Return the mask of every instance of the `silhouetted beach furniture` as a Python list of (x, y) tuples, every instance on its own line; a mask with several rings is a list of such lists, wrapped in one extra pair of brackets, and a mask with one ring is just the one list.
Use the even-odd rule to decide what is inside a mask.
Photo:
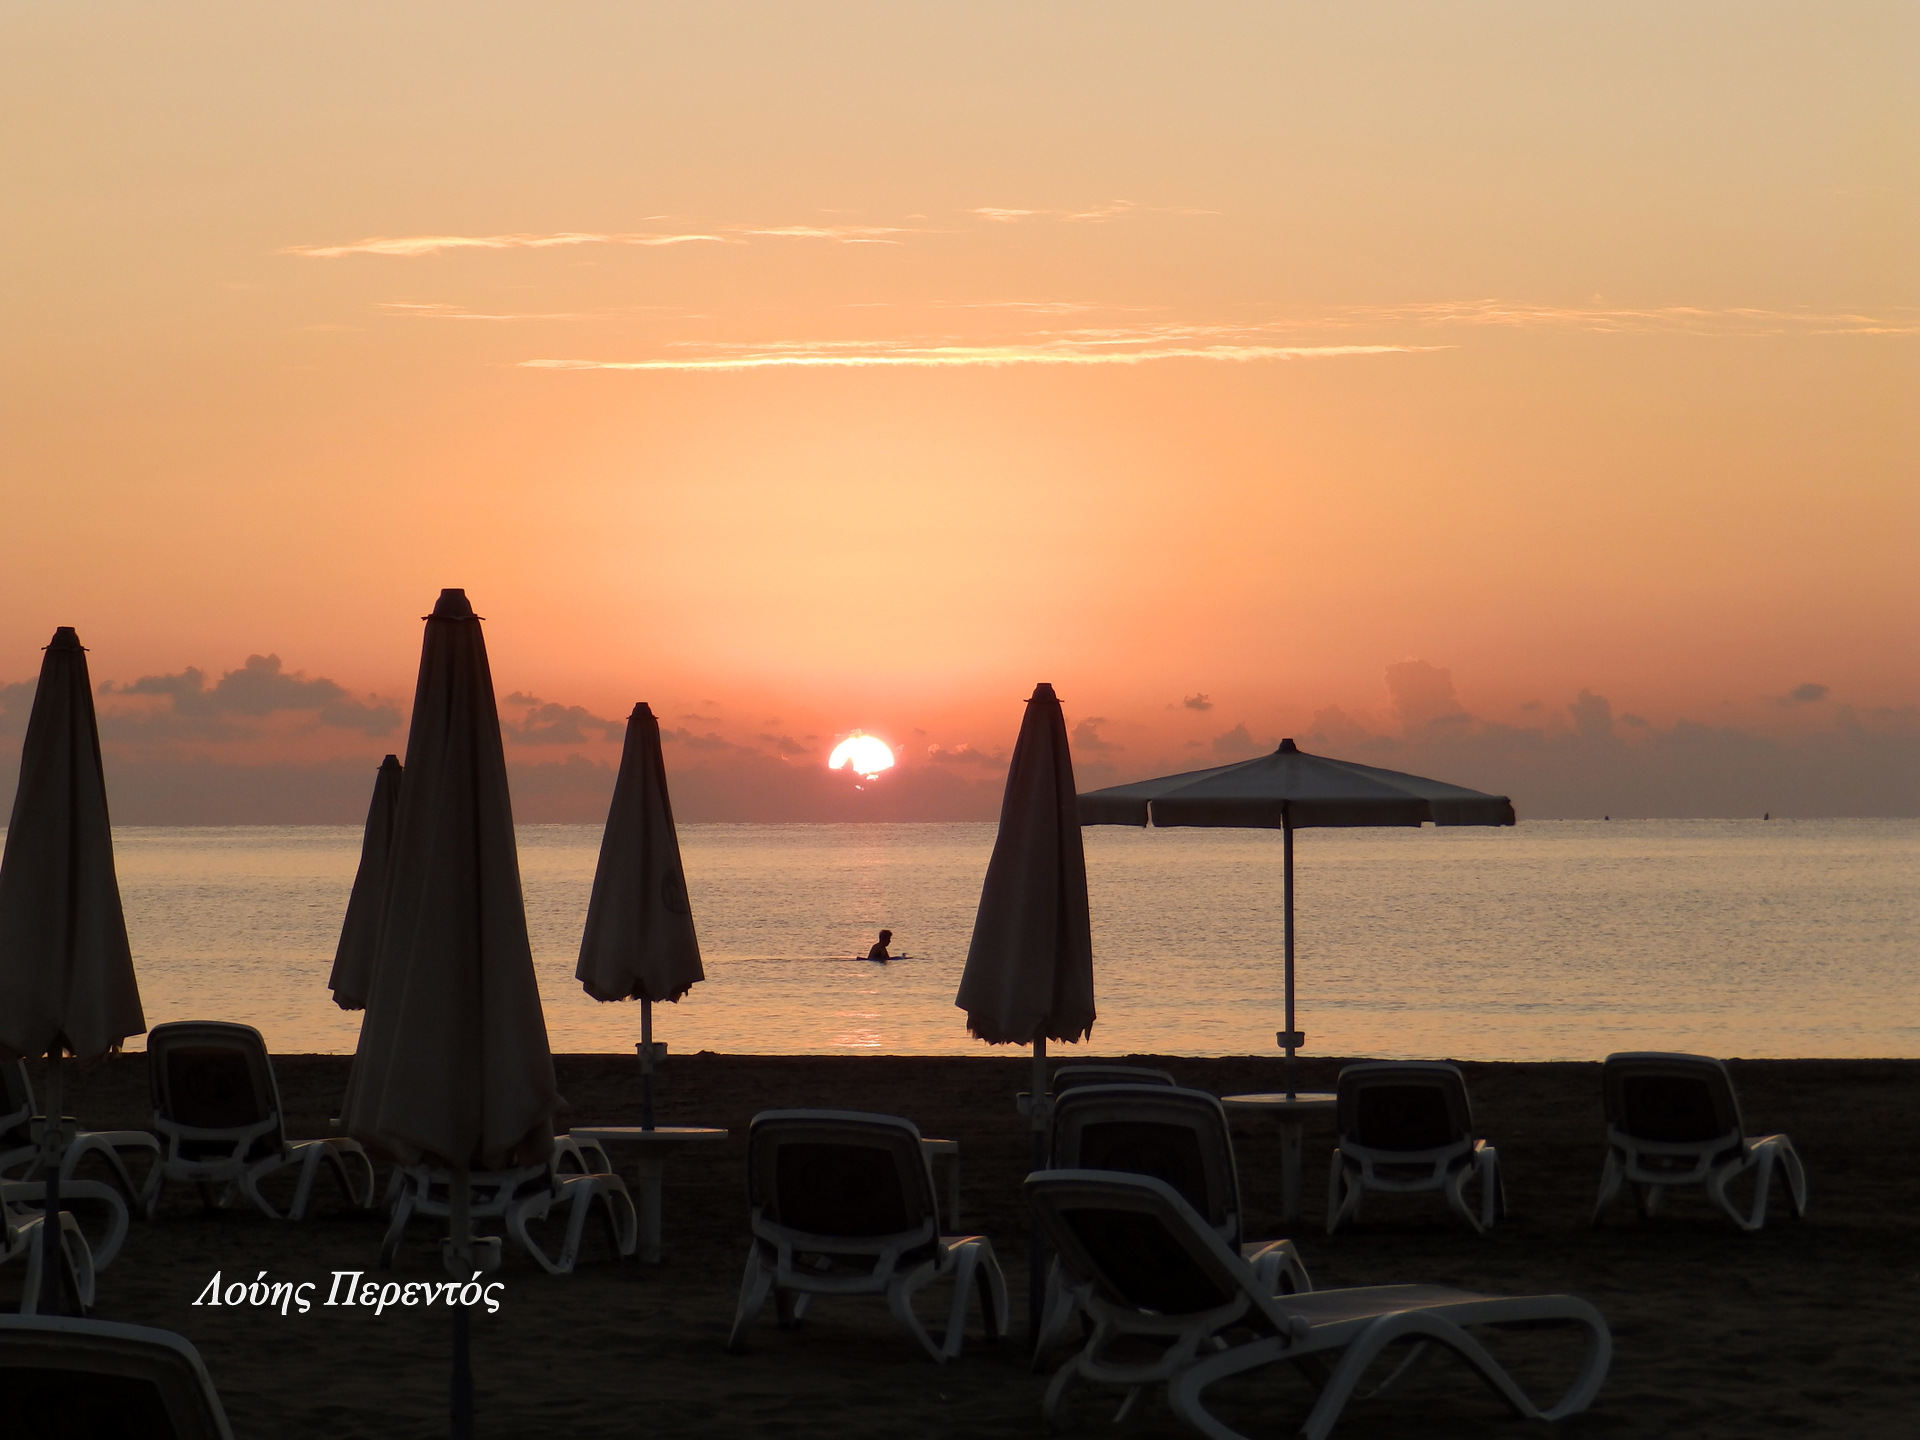
[[(528, 934), (500, 725), (481, 622), (462, 589), (443, 589), (425, 626), (372, 981), (341, 1115), (343, 1128), (375, 1154), (407, 1167), (425, 1167), (426, 1183), (414, 1185), (416, 1204), (435, 1201), (434, 1172), (444, 1171), (448, 1235), (442, 1246), (443, 1266), (464, 1285), (499, 1263), (500, 1240), (472, 1234), (473, 1175), (551, 1174), (558, 1095)], [(452, 1440), (470, 1440), (473, 1428), (469, 1306), (453, 1306), (449, 1420)]]
[[(30, 1180), (37, 1177), (45, 1157), (32, 1129), (43, 1117), (38, 1114), (27, 1068), (23, 1061), (0, 1064), (0, 1180)], [(126, 1163), (130, 1156), (144, 1156), (150, 1164), (159, 1154), (159, 1144), (153, 1135), (144, 1131), (87, 1131), (75, 1129), (69, 1137), (60, 1165), (63, 1182), (74, 1180), (76, 1171), (91, 1157), (105, 1167), (128, 1201), (134, 1200), (141, 1191)]]
[(59, 1437), (63, 1440), (233, 1440), (225, 1411), (197, 1350), (184, 1337), (156, 1328), (83, 1318), (0, 1314), (0, 1393), (4, 1393), (9, 1432), (25, 1437)]
[[(895, 1319), (936, 1363), (960, 1354), (968, 1299), (977, 1290), (987, 1339), (996, 1339), (1007, 1327), (1007, 1298), (1004, 1279), (990, 1241), (979, 1235), (943, 1235), (931, 1170), (916, 1126), (903, 1118), (858, 1112), (798, 1109), (761, 1112), (752, 1120), (747, 1147), (751, 1240), (728, 1346), (736, 1350), (770, 1294), (774, 1296), (782, 1329), (799, 1322), (813, 1296), (884, 1296)], [(935, 1341), (913, 1309), (914, 1295), (942, 1278), (953, 1284), (944, 1335)]]
[[(1504, 1191), (1497, 1150), (1476, 1134), (1464, 1078), (1457, 1066), (1436, 1062), (1371, 1062), (1343, 1067), (1337, 1081), (1337, 1143), (1330, 1164), (1327, 1213), (1328, 1235), (1358, 1216), (1364, 1194), (1443, 1193), (1448, 1205), (1482, 1235), (1504, 1214)], [(1478, 1211), (1465, 1199), (1468, 1185), (1478, 1185)]]
[[(692, 1151), (715, 1150), (728, 1138), (728, 1129), (717, 1127), (651, 1126), (576, 1126), (570, 1133), (572, 1141), (606, 1154), (604, 1147), (626, 1148), (636, 1154), (637, 1197), (634, 1202), (638, 1215), (638, 1257), (643, 1263), (658, 1264), (664, 1260), (664, 1171), (670, 1157)], [(599, 1164), (598, 1169), (612, 1172), (611, 1162)]]
[[(1225, 1110), (1217, 1098), (1204, 1092), (1165, 1085), (1078, 1086), (1057, 1098), (1052, 1119), (1049, 1160), (1051, 1169), (1113, 1171), (1150, 1176), (1165, 1182), (1179, 1193), (1226, 1245), (1250, 1264), (1270, 1294), (1311, 1291), (1312, 1283), (1294, 1245), (1288, 1240), (1246, 1241), (1238, 1172)], [(1043, 1347), (1065, 1338), (1079, 1309), (1057, 1261), (1049, 1272), (1045, 1315), (1039, 1344)]]
[[(1076, 802), (1070, 748), (1060, 702), (1050, 684), (1041, 683), (1030, 696), (1010, 762), (998, 825), (955, 1004), (966, 1012), (969, 1032), (989, 1044), (1031, 1044), (1033, 1073), (1029, 1098), (1017, 1101), (1029, 1119), (1033, 1169), (1044, 1167), (1049, 1106), (1046, 1048), (1049, 1039), (1070, 1043), (1087, 1037), (1096, 1018), (1084, 848)], [(1029, 1242), (1029, 1341), (1038, 1341), (1046, 1267), (1043, 1236), (1035, 1228)]]
[[(1079, 1380), (1126, 1388), (1122, 1418), (1146, 1386), (1164, 1383), (1173, 1413), (1213, 1440), (1241, 1440), (1241, 1435), (1204, 1408), (1205, 1391), (1219, 1381), (1270, 1365), (1300, 1362), (1320, 1393), (1299, 1433), (1310, 1440), (1325, 1440), (1365, 1373), (1391, 1345), (1407, 1345), (1406, 1358), (1372, 1394), (1380, 1394), (1415, 1370), (1437, 1346), (1454, 1352), (1522, 1418), (1557, 1420), (1586, 1408), (1604, 1381), (1611, 1355), (1611, 1335), (1597, 1309), (1567, 1295), (1493, 1297), (1427, 1284), (1357, 1287), (1275, 1297), (1256, 1272), (1170, 1184), (1152, 1177), (1093, 1170), (1052, 1170), (1028, 1176), (1025, 1190), (1094, 1326), (1085, 1347), (1060, 1368), (1047, 1389), (1043, 1409), (1048, 1422), (1059, 1425), (1068, 1393)], [(1468, 1330), (1481, 1326), (1540, 1326), (1548, 1323), (1582, 1327), (1587, 1341), (1583, 1366), (1558, 1402), (1538, 1408)]]
[[(608, 1242), (621, 1258), (633, 1256), (638, 1242), (635, 1209), (623, 1181), (608, 1171), (604, 1153), (589, 1160), (571, 1140), (556, 1147), (554, 1161), (503, 1172), (470, 1171), (469, 1219), (499, 1219), (515, 1242), (549, 1274), (568, 1275), (576, 1266), (588, 1223), (596, 1209), (604, 1221)], [(382, 1268), (392, 1266), (410, 1221), (417, 1217), (450, 1218), (453, 1176), (445, 1167), (419, 1165), (398, 1167), (389, 1226), (379, 1254)], [(567, 1226), (559, 1253), (550, 1256), (528, 1227), (547, 1218), (557, 1207), (567, 1211)], [(587, 1163), (601, 1167), (594, 1171), (585, 1170)]]
[[(1716, 1058), (1673, 1052), (1619, 1052), (1608, 1056), (1602, 1069), (1608, 1150), (1592, 1222), (1597, 1225), (1625, 1186), (1632, 1186), (1643, 1217), (1655, 1213), (1667, 1188), (1702, 1185), (1708, 1196), (1742, 1231), (1751, 1232), (1763, 1227), (1776, 1163), (1784, 1172), (1796, 1218), (1805, 1214), (1808, 1190), (1801, 1160), (1787, 1135), (1748, 1136), (1726, 1064)], [(1730, 1184), (1751, 1172), (1754, 1196), (1744, 1210), (1728, 1192)]]
[(1070, 1090), (1080, 1086), (1133, 1085), (1151, 1085), (1174, 1086), (1177, 1082), (1171, 1073), (1160, 1068), (1095, 1062), (1082, 1062), (1062, 1065), (1054, 1071), (1050, 1091), (1056, 1099)]
[(1278, 1091), (1231, 1094), (1220, 1097), (1227, 1114), (1240, 1119), (1278, 1120), (1280, 1129), (1281, 1185), (1281, 1220), (1289, 1224), (1301, 1216), (1304, 1168), (1304, 1133), (1307, 1119), (1323, 1116), (1332, 1117), (1337, 1107), (1337, 1097), (1331, 1092)]
[(654, 1128), (654, 1073), (667, 1048), (652, 1041), (653, 1004), (679, 1001), (704, 975), (669, 798), (658, 720), (645, 702), (638, 702), (630, 713), (624, 738), (622, 758), (604, 830), (576, 970), (584, 991), (600, 1002), (639, 999), (643, 1129)]
[[(59, 627), (46, 648), (22, 747), (18, 782), (0, 866), (0, 1060), (47, 1056), (46, 1115), (34, 1136), (43, 1151), (38, 1171), (46, 1213), (58, 1217), (71, 1128), (64, 1113), (63, 1062), (69, 1054), (86, 1061), (104, 1055), (145, 1029), (117, 882), (96, 715), (85, 650), (72, 627)], [(39, 1303), (44, 1312), (63, 1311), (64, 1264), (42, 1265), (41, 1280), (51, 1288)], [(39, 1236), (64, 1235), (66, 1227), (56, 1218)]]
[[(32, 1315), (54, 1299), (44, 1281), (45, 1189), (41, 1184), (0, 1184), (0, 1265), (18, 1261), (25, 1267), (18, 1313)], [(82, 1310), (91, 1308), (95, 1299), (95, 1266), (92, 1252), (76, 1216), (64, 1208), (60, 1211), (61, 1253), (66, 1288)], [(6, 1405), (4, 1390), (0, 1390), (0, 1408)], [(14, 1191), (22, 1192), (16, 1201)]]
[(1411, 775), (1300, 752), (1293, 739), (1283, 739), (1276, 753), (1231, 765), (1155, 778), (1089, 792), (1077, 797), (1080, 824), (1273, 828), (1283, 830), (1285, 1028), (1276, 1035), (1288, 1061), (1286, 1093), (1294, 1093), (1291, 1061), (1307, 1039), (1296, 1027), (1294, 953), (1294, 830), (1306, 827), (1457, 825), (1513, 825), (1516, 819), (1509, 799)]
[[(255, 1027), (230, 1022), (184, 1021), (156, 1026), (148, 1036), (148, 1070), (154, 1128), (161, 1138), (162, 1154), (149, 1172), (141, 1199), (146, 1216), (155, 1215), (167, 1182), (195, 1184), (206, 1203), (225, 1207), (240, 1195), (271, 1218), (303, 1219), (320, 1171), (329, 1170), (349, 1204), (363, 1208), (372, 1205), (376, 1174), (360, 1142), (346, 1137), (291, 1141), (287, 1138), (276, 1078), (261, 1034)], [(284, 1215), (258, 1188), (266, 1178), (291, 1166), (300, 1170), (291, 1201)]]

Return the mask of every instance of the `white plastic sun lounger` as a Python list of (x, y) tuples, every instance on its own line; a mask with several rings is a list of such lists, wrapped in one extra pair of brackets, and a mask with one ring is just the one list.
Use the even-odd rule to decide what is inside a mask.
[[(1438, 1062), (1370, 1062), (1344, 1067), (1338, 1078), (1336, 1113), (1338, 1141), (1330, 1166), (1327, 1213), (1328, 1235), (1358, 1216), (1364, 1194), (1442, 1192), (1450, 1208), (1482, 1235), (1504, 1214), (1505, 1200), (1497, 1149), (1476, 1135), (1464, 1077), (1455, 1065)], [(1466, 1201), (1468, 1185), (1479, 1186), (1478, 1210)]]
[[(942, 1235), (932, 1174), (915, 1125), (899, 1117), (830, 1110), (780, 1110), (757, 1114), (749, 1129), (748, 1176), (752, 1237), (728, 1345), (735, 1350), (770, 1294), (775, 1295), (783, 1329), (799, 1321), (813, 1296), (885, 1296), (895, 1320), (937, 1364), (955, 1358), (961, 1352), (968, 1295), (978, 1288), (986, 1336), (992, 1341), (1005, 1331), (1008, 1317), (1005, 1283), (990, 1242), (985, 1237)], [(936, 1279), (951, 1279), (953, 1289), (944, 1336), (937, 1342), (913, 1310), (913, 1296)]]
[[(1593, 1305), (1572, 1296), (1494, 1297), (1429, 1285), (1373, 1286), (1277, 1296), (1172, 1187), (1157, 1179), (1106, 1171), (1056, 1170), (1033, 1173), (1025, 1181), (1028, 1198), (1095, 1326), (1086, 1346), (1057, 1372), (1045, 1395), (1044, 1414), (1059, 1425), (1068, 1391), (1080, 1380), (1125, 1388), (1122, 1418), (1147, 1385), (1165, 1384), (1173, 1412), (1211, 1440), (1245, 1440), (1203, 1405), (1208, 1387), (1230, 1377), (1275, 1364), (1301, 1362), (1329, 1372), (1299, 1433), (1309, 1440), (1325, 1440), (1369, 1369), (1391, 1346), (1408, 1346), (1406, 1357), (1372, 1393), (1380, 1394), (1407, 1376), (1437, 1348), (1453, 1352), (1520, 1417), (1555, 1421), (1588, 1407), (1605, 1377), (1611, 1357), (1611, 1333)], [(1578, 1374), (1557, 1403), (1538, 1407), (1469, 1331), (1478, 1326), (1563, 1324), (1586, 1332), (1585, 1358)]]
[[(1804, 1216), (1808, 1199), (1804, 1166), (1790, 1139), (1784, 1134), (1749, 1137), (1726, 1065), (1716, 1058), (1671, 1052), (1623, 1052), (1608, 1056), (1602, 1073), (1609, 1148), (1593, 1218), (1596, 1226), (1626, 1186), (1633, 1185), (1642, 1215), (1654, 1214), (1667, 1188), (1697, 1185), (1744, 1232), (1754, 1232), (1764, 1225), (1776, 1163), (1785, 1175), (1795, 1216)], [(1751, 1202), (1743, 1209), (1728, 1192), (1730, 1184), (1751, 1172), (1755, 1182)]]
[[(549, 1274), (570, 1274), (577, 1264), (590, 1216), (597, 1210), (605, 1220), (611, 1245), (622, 1259), (635, 1255), (638, 1242), (638, 1217), (624, 1182), (608, 1170), (586, 1171), (585, 1164), (607, 1162), (597, 1146), (582, 1147), (568, 1137), (558, 1137), (552, 1162), (500, 1172), (472, 1172), (469, 1177), (471, 1218), (500, 1220), (517, 1244)], [(392, 1266), (410, 1221), (416, 1217), (446, 1219), (450, 1213), (452, 1173), (436, 1166), (397, 1166), (390, 1192), (391, 1218), (379, 1255), (382, 1268)], [(529, 1225), (546, 1218), (556, 1206), (567, 1208), (568, 1222), (559, 1253), (551, 1256), (534, 1238)]]
[[(0, 1265), (19, 1259), (24, 1266), (19, 1313), (28, 1316), (38, 1312), (44, 1256), (40, 1241), (45, 1217), (39, 1209), (17, 1204), (4, 1193), (15, 1186), (0, 1187)], [(91, 1308), (95, 1298), (95, 1265), (92, 1253), (77, 1218), (63, 1207), (61, 1215), (62, 1257), (70, 1283), (83, 1308)], [(35, 1184), (19, 1187), (37, 1193), (43, 1188)]]
[[(163, 1153), (149, 1174), (141, 1200), (148, 1218), (154, 1216), (167, 1181), (195, 1183), (210, 1202), (225, 1205), (241, 1194), (270, 1218), (303, 1219), (319, 1170), (331, 1169), (344, 1196), (357, 1208), (371, 1206), (375, 1179), (372, 1163), (358, 1141), (344, 1137), (299, 1141), (287, 1140), (276, 1079), (260, 1032), (251, 1026), (224, 1022), (190, 1021), (157, 1025), (148, 1034), (149, 1081), (154, 1105), (154, 1127), (163, 1140)], [(300, 1167), (294, 1196), (284, 1217), (258, 1188), (263, 1179), (291, 1165)]]
[(146, 1440), (233, 1440), (221, 1401), (195, 1348), (180, 1335), (149, 1327), (69, 1317), (0, 1314), (0, 1393), (4, 1393), (8, 1432), (28, 1436), (123, 1436)]
[[(1244, 1212), (1227, 1114), (1218, 1098), (1205, 1092), (1151, 1082), (1080, 1086), (1059, 1093), (1050, 1122), (1049, 1155), (1052, 1168), (1120, 1171), (1154, 1176), (1172, 1185), (1229, 1247), (1246, 1259), (1271, 1294), (1310, 1291), (1313, 1285), (1294, 1245), (1290, 1240), (1247, 1241), (1243, 1234)], [(1071, 1323), (1078, 1310), (1056, 1260), (1049, 1273), (1041, 1329), (1035, 1343), (1036, 1365), (1046, 1350), (1076, 1332)]]
[[(0, 1066), (0, 1181), (29, 1181), (38, 1178), (43, 1157), (34, 1129), (36, 1104), (26, 1063), (18, 1060)], [(131, 1156), (144, 1156), (150, 1165), (158, 1160), (160, 1145), (153, 1135), (144, 1131), (80, 1131), (69, 1136), (59, 1171), (63, 1189), (74, 1182), (78, 1168), (91, 1158), (104, 1166), (130, 1206), (141, 1192), (126, 1164)]]

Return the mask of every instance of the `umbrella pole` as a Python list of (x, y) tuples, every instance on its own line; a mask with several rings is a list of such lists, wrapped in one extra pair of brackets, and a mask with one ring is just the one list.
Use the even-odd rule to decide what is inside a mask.
[[(1047, 1161), (1046, 1146), (1049, 1108), (1046, 1037), (1041, 1035), (1034, 1039), (1033, 1048), (1030, 1115), (1032, 1144), (1031, 1170), (1045, 1170)], [(1043, 1319), (1048, 1255), (1044, 1236), (1038, 1222), (1031, 1222), (1029, 1253), (1029, 1349), (1037, 1352)]]
[(48, 1051), (44, 1102), (46, 1109), (41, 1136), (41, 1165), (44, 1178), (43, 1217), (39, 1235), (41, 1257), (39, 1313), (59, 1316), (68, 1313), (66, 1298), (66, 1268), (60, 1187), (60, 1175), (64, 1153), (64, 1101), (63, 1046), (58, 1040)]
[[(470, 1352), (470, 1311), (466, 1305), (457, 1303), (453, 1307), (453, 1353), (450, 1401), (450, 1427), (452, 1440), (472, 1440), (474, 1433), (474, 1399)], [(448, 1247), (447, 1268), (458, 1284), (465, 1285), (472, 1274), (471, 1189), (469, 1171), (463, 1167), (454, 1172), (450, 1185), (449, 1208), (450, 1243)]]
[(654, 1055), (652, 1039), (652, 1002), (643, 997), (641, 1001), (641, 1036), (640, 1051), (642, 1062), (643, 1100), (643, 1129), (649, 1131), (655, 1129), (654, 1099)]
[(1294, 844), (1294, 833), (1289, 812), (1283, 816), (1283, 854), (1285, 1025), (1283, 1039), (1285, 1046), (1285, 1080), (1288, 1099), (1294, 1099), (1297, 1093), (1293, 1064), (1297, 1047), (1304, 1038), (1296, 1030), (1295, 1007)]

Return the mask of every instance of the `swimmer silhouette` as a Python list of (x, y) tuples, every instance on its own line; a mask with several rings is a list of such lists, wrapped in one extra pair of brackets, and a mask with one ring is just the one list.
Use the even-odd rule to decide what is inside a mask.
[(883, 929), (879, 931), (877, 943), (872, 946), (865, 958), (869, 961), (886, 964), (890, 958), (888, 947), (894, 933), (887, 929)]

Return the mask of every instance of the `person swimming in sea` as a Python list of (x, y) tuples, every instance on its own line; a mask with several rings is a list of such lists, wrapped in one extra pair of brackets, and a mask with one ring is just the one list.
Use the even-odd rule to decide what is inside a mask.
[(878, 940), (870, 949), (865, 958), (869, 961), (885, 964), (891, 959), (888, 948), (894, 933), (888, 929), (881, 929), (878, 934)]

